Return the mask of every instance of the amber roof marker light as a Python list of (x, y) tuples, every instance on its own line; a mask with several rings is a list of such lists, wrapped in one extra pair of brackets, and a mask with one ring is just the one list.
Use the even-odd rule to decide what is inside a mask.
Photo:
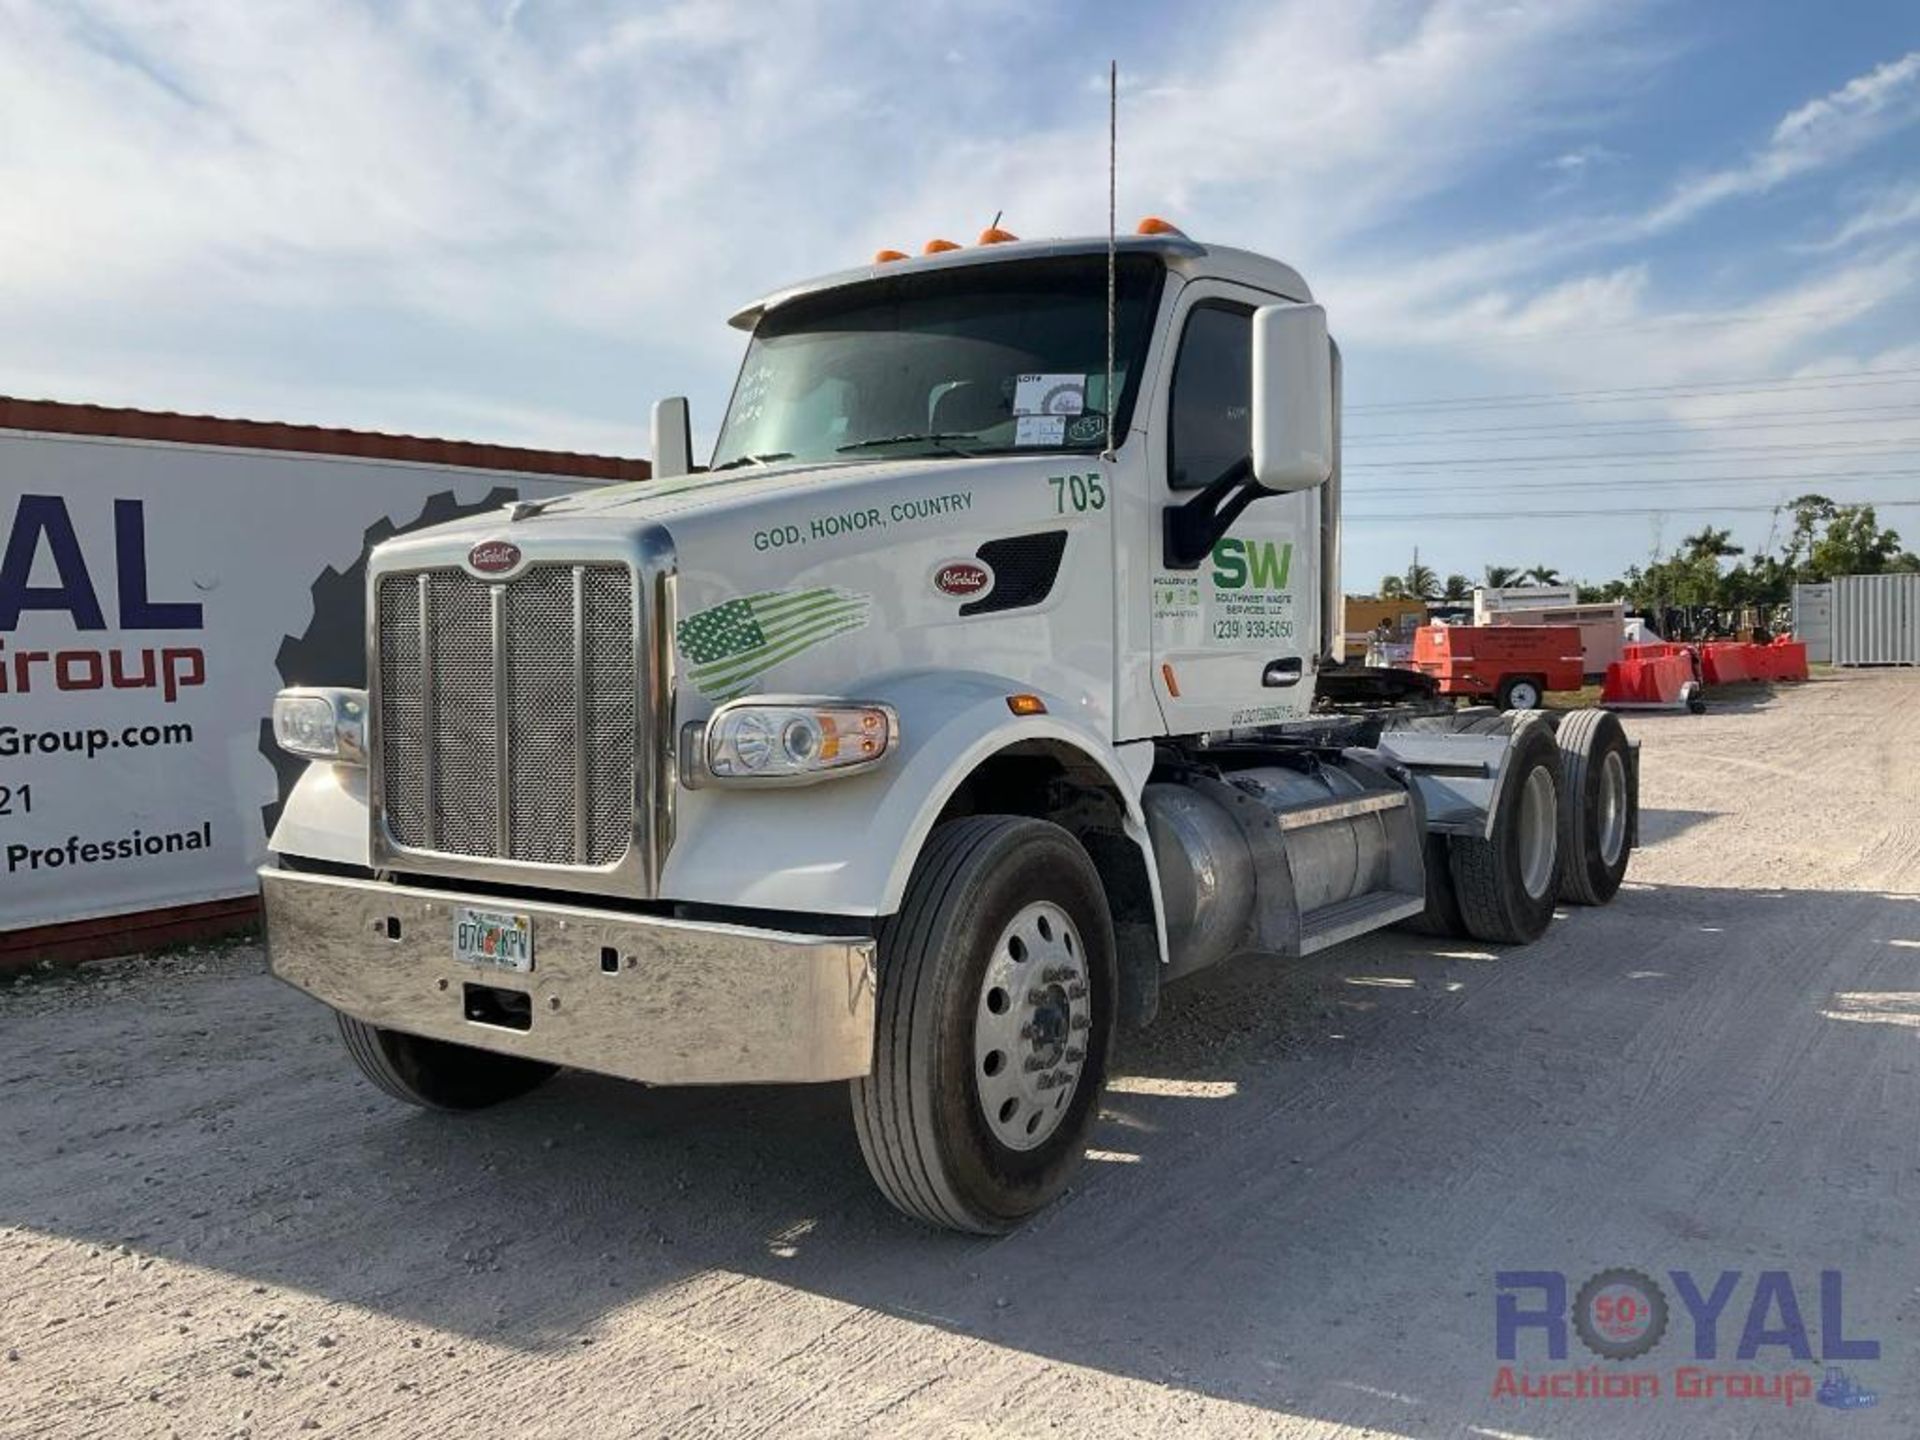
[(904, 251), (888, 248), (882, 248), (875, 253), (872, 264), (884, 264), (908, 259), (909, 257)]
[(930, 255), (957, 250), (964, 248), (957, 243), (943, 238), (936, 238), (928, 240), (922, 250), (923, 255)]

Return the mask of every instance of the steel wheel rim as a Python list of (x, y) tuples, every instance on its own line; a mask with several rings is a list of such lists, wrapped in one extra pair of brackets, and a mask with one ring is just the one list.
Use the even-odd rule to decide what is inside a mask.
[(1598, 848), (1603, 865), (1610, 868), (1617, 863), (1624, 848), (1627, 815), (1625, 766), (1619, 750), (1610, 750), (1605, 756), (1601, 770), (1597, 820)]
[(1059, 1129), (1079, 1088), (1092, 1021), (1092, 1007), (1083, 942), (1071, 920), (1060, 906), (1044, 901), (1024, 905), (1002, 932), (985, 969), (976, 1003), (973, 1055), (975, 1090), (982, 1115), (995, 1139), (1013, 1151), (1027, 1151), (1044, 1144)]
[(1510, 692), (1511, 708), (1518, 710), (1528, 710), (1538, 708), (1541, 697), (1536, 687), (1530, 682), (1521, 681), (1515, 684)]
[(1538, 899), (1547, 893), (1553, 882), (1557, 845), (1556, 797), (1552, 778), (1546, 767), (1536, 766), (1529, 773), (1525, 782), (1518, 811), (1520, 876), (1524, 890), (1530, 898)]

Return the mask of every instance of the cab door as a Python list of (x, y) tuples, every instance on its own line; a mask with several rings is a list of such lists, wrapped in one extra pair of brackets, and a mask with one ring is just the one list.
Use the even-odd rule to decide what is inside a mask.
[(1252, 501), (1195, 569), (1169, 566), (1160, 518), (1167, 507), (1183, 505), (1251, 454), (1251, 321), (1254, 308), (1281, 298), (1218, 282), (1199, 282), (1183, 290), (1175, 318), (1173, 362), (1153, 435), (1152, 634), (1154, 687), (1169, 733), (1184, 734), (1274, 723), (1306, 714), (1312, 703), (1319, 597), (1316, 580), (1320, 490), (1265, 496)]

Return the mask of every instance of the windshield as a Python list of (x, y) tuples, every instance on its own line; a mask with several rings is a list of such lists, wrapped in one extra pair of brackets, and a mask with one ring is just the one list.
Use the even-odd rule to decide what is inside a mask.
[[(1106, 442), (1106, 266), (1104, 254), (989, 263), (898, 276), (796, 299), (764, 317), (755, 331), (714, 453), (713, 468), (823, 459), (1099, 450)], [(1115, 434), (1126, 425), (1165, 270), (1155, 256), (1121, 255), (1116, 273)]]

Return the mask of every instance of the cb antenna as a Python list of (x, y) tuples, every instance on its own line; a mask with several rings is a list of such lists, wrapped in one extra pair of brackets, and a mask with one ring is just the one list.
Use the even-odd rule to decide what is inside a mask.
[(1112, 460), (1115, 454), (1113, 429), (1115, 408), (1114, 386), (1116, 331), (1116, 250), (1117, 126), (1117, 60), (1110, 60), (1109, 83), (1109, 183), (1106, 320), (1106, 366), (1103, 405), (1105, 410), (1106, 444), (1102, 459)]

